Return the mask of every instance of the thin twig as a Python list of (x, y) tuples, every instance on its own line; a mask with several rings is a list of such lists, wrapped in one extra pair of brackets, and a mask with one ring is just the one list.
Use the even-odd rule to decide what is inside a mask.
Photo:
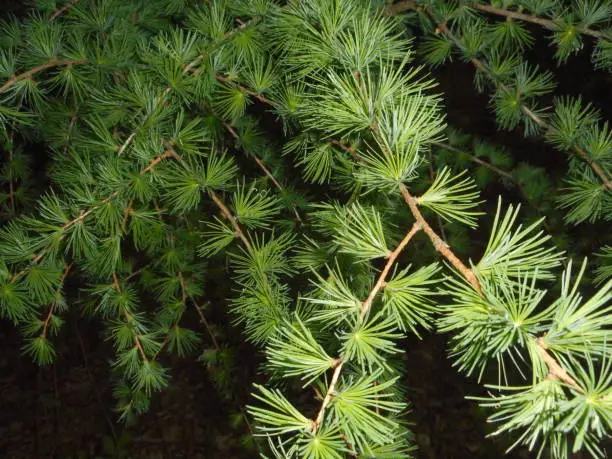
[[(133, 334), (135, 346), (138, 350), (144, 362), (149, 362), (148, 358), (141, 343), (139, 335), (136, 333)], [(112, 276), (113, 278), (113, 287), (119, 294), (121, 291), (121, 287), (117, 275), (113, 272)], [(132, 322), (133, 318), (132, 314), (126, 309), (128, 308), (123, 307), (123, 312), (125, 316), (128, 323)]]
[(368, 312), (372, 304), (375, 297), (381, 288), (383, 288), (386, 278), (397, 258), (415, 234), (419, 231), (424, 228), (422, 222), (417, 221), (395, 249), (388, 257), (385, 265), (378, 278), (376, 283), (370, 292), (366, 300), (362, 303), (361, 308), (360, 317), (363, 319)]
[[(554, 31), (562, 29), (554, 20), (542, 18), (538, 16), (526, 14), (515, 11), (499, 8), (490, 5), (475, 3), (471, 3), (471, 7), (488, 13), (503, 16), (507, 18), (517, 19), (528, 22), (534, 23), (542, 26)], [(575, 29), (584, 35), (588, 35), (597, 38), (601, 38), (610, 39), (610, 36), (603, 32), (591, 29), (587, 27), (576, 26)]]
[(470, 283), (479, 294), (483, 294), (481, 286), (474, 272), (469, 268), (454, 254), (450, 248), (431, 227), (422, 215), (419, 209), (417, 200), (412, 196), (404, 185), (400, 183), (400, 191), (405, 201), (408, 205), (416, 221), (421, 224), (422, 228), (430, 239), (435, 249), (455, 267)]
[(70, 0), (72, 1), (66, 3), (63, 7), (56, 9), (52, 15), (50, 16), (49, 21), (52, 21), (59, 16), (76, 4), (79, 0)]
[(192, 295), (190, 293), (189, 297), (194, 305), (195, 308), (200, 318), (200, 323), (202, 323), (206, 329), (216, 350), (218, 351), (221, 349), (215, 336), (202, 310), (202, 306), (198, 305)]
[(548, 351), (548, 347), (544, 341), (543, 337), (539, 337), (535, 339), (538, 350), (549, 370), (549, 377), (565, 383), (581, 392), (583, 391), (581, 387), (557, 361)]
[(479, 158), (473, 154), (455, 147), (446, 143), (433, 141), (432, 144), (440, 148), (457, 153), (462, 155), (466, 155), (470, 160), (491, 170), (511, 181), (516, 183), (516, 181), (512, 174), (490, 163)]
[[(283, 187), (274, 176), (259, 157), (255, 153), (250, 153), (254, 160), (264, 173), (272, 182), (282, 194), (284, 191)], [(230, 134), (237, 140), (239, 140), (239, 135), (231, 124), (224, 121), (222, 122)], [(303, 221), (299, 214), (299, 213), (295, 204), (291, 203), (296, 218), (300, 224), (303, 224)]]
[(223, 202), (212, 189), (207, 192), (211, 198), (220, 210), (223, 216), (229, 220), (236, 233), (237, 237), (239, 237), (247, 249), (251, 250), (251, 245), (241, 228), (237, 221), (235, 217)]
[[(52, 317), (57, 305), (57, 299), (54, 299), (52, 302), (42, 328), (41, 334), (42, 338), (46, 336), (48, 327)], [(56, 294), (59, 294), (61, 288), (62, 288), (66, 278), (70, 271), (74, 263), (70, 263), (65, 269), (60, 280), (60, 282), (56, 292)]]
[[(416, 233), (422, 229), (422, 223), (416, 222), (398, 245), (388, 257), (386, 263), (368, 297), (361, 303), (360, 318), (363, 319), (370, 309), (374, 299), (380, 290), (385, 284), (385, 280), (392, 267), (400, 254)], [(334, 395), (337, 383), (344, 364), (344, 360), (342, 356), (334, 360), (332, 367), (334, 370), (330, 384), (317, 415), (312, 425), (312, 431), (315, 432), (320, 426), (323, 420), (324, 414)]]
[(46, 69), (58, 66), (70, 65), (77, 64), (85, 63), (88, 61), (85, 59), (67, 60), (55, 59), (55, 58), (49, 60), (45, 63), (35, 67), (31, 69), (13, 77), (0, 87), (0, 93), (2, 93), (21, 80), (30, 78), (35, 74)]
[(239, 84), (232, 80), (219, 74), (213, 74), (217, 80), (223, 83), (234, 86), (239, 89), (242, 93), (248, 94), (254, 97), (260, 101), (273, 107), (278, 109), (278, 105), (264, 96), (260, 94)]
[(335, 388), (337, 383), (345, 361), (341, 358), (335, 360), (335, 367), (333, 375), (325, 397), (318, 412), (316, 419), (313, 423), (312, 428), (313, 434), (319, 428), (322, 422), (325, 411), (331, 401), (333, 397), (335, 392)]

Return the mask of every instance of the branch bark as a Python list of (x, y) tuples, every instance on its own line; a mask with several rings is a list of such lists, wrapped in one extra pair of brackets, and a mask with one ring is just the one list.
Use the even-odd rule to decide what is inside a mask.
[(87, 59), (73, 60), (49, 59), (46, 63), (42, 64), (20, 74), (13, 77), (0, 87), (0, 94), (4, 92), (18, 82), (24, 79), (30, 78), (37, 73), (52, 67), (69, 65), (86, 63)]
[(223, 216), (229, 220), (237, 235), (243, 243), (247, 249), (251, 250), (251, 245), (238, 223), (236, 218), (229, 209), (213, 190), (209, 190), (208, 193), (211, 198), (220, 210)]
[[(385, 280), (387, 276), (398, 257), (416, 233), (422, 229), (421, 223), (416, 222), (389, 256), (386, 263), (369, 295), (361, 304), (360, 318), (363, 319), (371, 307), (373, 301), (377, 294), (384, 286)], [(334, 360), (334, 372), (329, 386), (324, 399), (313, 424), (312, 429), (315, 433), (322, 423), (325, 411), (333, 398), (336, 386), (344, 364), (344, 358), (341, 356)]]

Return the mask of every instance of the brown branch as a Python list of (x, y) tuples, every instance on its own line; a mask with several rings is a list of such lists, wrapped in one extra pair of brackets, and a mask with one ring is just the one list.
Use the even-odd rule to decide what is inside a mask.
[(85, 63), (88, 60), (84, 59), (70, 60), (63, 60), (54, 58), (49, 60), (44, 64), (35, 67), (18, 75), (14, 76), (3, 85), (0, 88), (0, 93), (2, 93), (21, 80), (31, 78), (35, 74), (42, 71), (52, 67)]
[(227, 207), (223, 202), (216, 194), (212, 189), (207, 192), (211, 198), (215, 203), (220, 210), (223, 216), (229, 220), (236, 233), (237, 237), (239, 237), (247, 249), (251, 250), (251, 245), (238, 223), (236, 218)]
[(499, 168), (488, 162), (483, 160), (472, 154), (466, 151), (464, 151), (449, 144), (441, 142), (437, 142), (433, 141), (432, 144), (440, 148), (460, 154), (465, 155), (472, 161), (489, 169), (513, 182), (517, 182), (516, 181), (512, 174), (504, 170)]
[(273, 107), (278, 109), (278, 105), (264, 96), (252, 90), (240, 85), (234, 81), (228, 78), (221, 75), (215, 73), (214, 75), (217, 80), (223, 83), (234, 86), (239, 89), (242, 93), (248, 94), (254, 97), (260, 101)]
[[(612, 179), (604, 171), (598, 163), (590, 158), (587, 153), (578, 146), (574, 144), (573, 148), (577, 156), (588, 164), (593, 170), (597, 176), (601, 179), (603, 188), (612, 191)], [(554, 133), (554, 128), (542, 118), (535, 113), (523, 103), (519, 101), (523, 113), (545, 131), (544, 136)], [(483, 62), (473, 56), (470, 60), (477, 69), (488, 75), (498, 88), (506, 93), (510, 93), (509, 88), (502, 83), (497, 81), (491, 74)], [(454, 42), (459, 49), (464, 49), (463, 43), (456, 37), (444, 23), (438, 23), (438, 28)], [(434, 21), (438, 22), (437, 18), (431, 13), (429, 13)]]
[[(361, 304), (360, 318), (363, 319), (369, 310), (378, 292), (384, 287), (386, 278), (392, 267), (400, 254), (416, 233), (422, 229), (422, 223), (416, 222), (398, 245), (388, 257), (386, 263), (369, 295)], [(312, 426), (312, 431), (315, 432), (321, 425), (325, 411), (333, 398), (338, 379), (342, 370), (344, 363), (343, 357), (339, 357), (333, 361), (332, 367), (334, 370), (331, 381), (316, 418)]]
[(408, 205), (416, 221), (421, 225), (423, 230), (427, 234), (436, 250), (453, 265), (453, 267), (463, 275), (479, 294), (483, 294), (481, 286), (474, 272), (463, 263), (452, 251), (448, 245), (435, 232), (424, 218), (418, 208), (418, 200), (412, 196), (404, 185), (400, 183), (400, 190), (405, 201)]
[(64, 6), (55, 10), (51, 16), (50, 15), (49, 21), (52, 21), (59, 16), (76, 4), (79, 0), (72, 0), (68, 2), (64, 5)]
[[(57, 299), (54, 299), (52, 302), (42, 328), (41, 336), (45, 338), (49, 324), (57, 305)], [(66, 267), (64, 271), (60, 280), (60, 284), (58, 288), (56, 293), (58, 294), (64, 283), (67, 276), (72, 268), (73, 264), (72, 263)]]
[(543, 337), (537, 337), (535, 340), (539, 353), (549, 369), (549, 377), (551, 378), (565, 383), (581, 392), (583, 392), (582, 388), (556, 360), (548, 351), (548, 347), (544, 341)]
[(418, 10), (418, 3), (414, 0), (404, 0), (396, 3), (393, 3), (387, 6), (384, 10), (384, 14), (389, 16), (393, 16), (404, 12), (410, 10)]
[[(139, 351), (143, 360), (146, 362), (150, 361), (147, 357), (143, 347), (140, 341), (139, 335), (136, 333), (133, 334), (134, 338), (135, 346)], [(113, 272), (112, 276), (113, 278), (113, 287), (119, 294), (121, 291), (120, 284), (117, 275)], [(124, 306), (123, 311), (125, 316), (128, 323), (132, 321), (133, 318), (129, 311)]]
[(381, 288), (383, 288), (387, 276), (397, 258), (415, 234), (420, 230), (424, 228), (421, 222), (417, 221), (412, 227), (411, 229), (405, 236), (393, 252), (388, 256), (387, 261), (376, 283), (370, 292), (366, 300), (362, 303), (360, 316), (362, 320), (369, 310), (375, 297)]
[(200, 323), (202, 323), (206, 329), (216, 350), (218, 351), (221, 349), (215, 336), (210, 325), (206, 319), (202, 311), (202, 307), (197, 304), (193, 296), (189, 295), (189, 297), (194, 305), (195, 308), (200, 318)]
[[(284, 188), (278, 181), (265, 165), (261, 159), (254, 153), (250, 153), (253, 157), (258, 166), (259, 166), (267, 177), (268, 177), (281, 193), (284, 193)], [(228, 131), (236, 140), (239, 140), (239, 136), (238, 134), (232, 125), (224, 121), (222, 122)], [(303, 221), (298, 212), (296, 205), (292, 203), (291, 205), (293, 209), (295, 215), (300, 224), (303, 224)]]
[(344, 364), (344, 360), (340, 357), (334, 361), (335, 369), (328, 389), (325, 397), (320, 408), (316, 418), (313, 422), (312, 428), (313, 434), (319, 428), (322, 422), (325, 411), (328, 406), (333, 398), (336, 386), (341, 372)]
[[(531, 15), (495, 7), (490, 5), (474, 3), (470, 5), (473, 8), (492, 14), (503, 16), (508, 18), (516, 19), (537, 24), (554, 31), (560, 29), (559, 25), (553, 20), (541, 18), (535, 15)], [(588, 35), (597, 38), (602, 38), (609, 39), (610, 37), (603, 32), (591, 29), (587, 27), (582, 27), (576, 26), (576, 30), (585, 35)]]

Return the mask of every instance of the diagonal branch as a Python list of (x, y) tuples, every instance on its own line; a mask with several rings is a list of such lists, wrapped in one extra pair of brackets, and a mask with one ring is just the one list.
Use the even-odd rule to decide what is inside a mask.
[[(435, 233), (419, 211), (416, 199), (411, 195), (405, 186), (401, 183), (400, 190), (413, 215), (422, 226), (423, 230), (429, 237), (436, 250), (439, 252), (461, 273), (481, 296), (485, 296), (482, 288), (474, 272), (470, 269), (451, 251), (449, 246)], [(541, 337), (535, 339), (538, 350), (549, 370), (549, 376), (554, 379), (564, 382), (575, 389), (582, 392), (581, 387), (555, 359), (548, 351), (548, 349)]]
[[(612, 190), (612, 179), (597, 162), (589, 157), (588, 153), (575, 144), (573, 148), (576, 155), (590, 166), (598, 177), (601, 179), (603, 187), (608, 190)], [(519, 101), (523, 113), (541, 128), (545, 131), (544, 136), (549, 135), (554, 132), (554, 128), (541, 117), (536, 114), (523, 102)], [(487, 75), (502, 92), (506, 93), (510, 93), (509, 88), (492, 76), (490, 71), (482, 61), (472, 56), (470, 60), (476, 68)], [(458, 48), (463, 50), (464, 46), (460, 39), (455, 36), (445, 23), (440, 23), (431, 11), (427, 10), (432, 19), (438, 24), (438, 28), (449, 38), (453, 41)]]
[(447, 143), (434, 141), (432, 144), (442, 149), (450, 151), (457, 153), (461, 155), (466, 155), (470, 160), (491, 170), (501, 176), (513, 182), (516, 182), (516, 180), (511, 173), (477, 157), (477, 156), (466, 151), (462, 150)]
[(239, 237), (247, 249), (251, 250), (251, 245), (241, 228), (237, 221), (236, 217), (232, 214), (230, 210), (212, 189), (207, 191), (211, 198), (220, 210), (223, 216), (229, 220), (236, 233), (237, 237)]
[(49, 21), (53, 21), (56, 18), (61, 15), (69, 9), (73, 7), (78, 1), (79, 0), (70, 0), (70, 1), (60, 8), (56, 9), (53, 13), (49, 18)]
[(69, 65), (86, 63), (88, 59), (63, 60), (54, 58), (49, 60), (45, 63), (35, 67), (18, 75), (14, 76), (3, 85), (0, 88), (0, 94), (4, 92), (15, 84), (22, 80), (30, 78), (37, 73), (52, 67), (61, 66), (69, 66)]
[[(257, 164), (261, 168), (264, 173), (272, 182), (281, 193), (285, 192), (283, 187), (274, 176), (259, 157), (255, 153), (250, 153)], [(237, 140), (239, 140), (239, 136), (238, 134), (232, 125), (224, 121), (222, 122), (230, 134)], [(298, 221), (303, 225), (303, 221), (298, 212), (296, 205), (293, 203), (291, 203), (294, 213)]]
[(479, 294), (483, 294), (480, 283), (473, 271), (469, 268), (454, 254), (450, 248), (431, 227), (425, 219), (418, 208), (417, 200), (411, 195), (405, 185), (400, 184), (400, 191), (411, 212), (416, 220), (422, 227), (424, 231), (428, 236), (436, 250), (454, 266), (470, 283)]
[[(374, 286), (366, 299), (361, 304), (360, 318), (363, 319), (370, 309), (374, 299), (379, 291), (384, 287), (386, 277), (400, 254), (404, 249), (416, 233), (423, 228), (421, 222), (416, 222), (398, 245), (390, 255)], [(319, 428), (323, 420), (325, 411), (331, 402), (335, 393), (335, 389), (345, 361), (341, 355), (334, 360), (332, 367), (334, 370), (331, 381), (315, 420), (313, 421), (312, 430), (314, 433)]]

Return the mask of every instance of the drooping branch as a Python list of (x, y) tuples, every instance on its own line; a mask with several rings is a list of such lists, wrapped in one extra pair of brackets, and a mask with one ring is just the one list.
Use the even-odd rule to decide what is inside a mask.
[[(47, 315), (42, 326), (41, 337), (45, 337), (46, 336), (49, 325), (54, 313), (57, 306), (57, 298), (54, 298), (52, 302)], [(71, 269), (73, 264), (71, 262), (65, 269), (60, 280), (60, 282), (56, 292), (58, 294), (63, 286), (68, 275)]]
[[(587, 163), (601, 180), (604, 188), (608, 190), (612, 190), (612, 179), (597, 162), (590, 158), (588, 154), (578, 146), (574, 144), (573, 148), (574, 152), (579, 158)], [(544, 136), (554, 133), (554, 128), (542, 118), (535, 113), (523, 102), (519, 101), (521, 105), (521, 111), (542, 129), (545, 131)], [(489, 77), (499, 89), (505, 93), (510, 93), (509, 88), (504, 84), (496, 79), (491, 73), (487, 67), (482, 61), (475, 57), (471, 57), (470, 60), (475, 67)], [(440, 31), (453, 41), (457, 47), (463, 50), (465, 48), (460, 39), (455, 36), (445, 23), (439, 22), (432, 12), (427, 10), (430, 15), (438, 24)]]
[[(140, 335), (136, 333), (133, 334), (134, 342), (134, 347), (136, 347), (141, 355), (143, 361), (148, 362), (149, 360), (145, 352), (140, 339)], [(113, 278), (113, 287), (119, 294), (121, 291), (121, 287), (117, 275), (113, 272), (112, 276)], [(133, 317), (126, 307), (122, 307), (124, 315), (129, 325), (133, 321)]]

